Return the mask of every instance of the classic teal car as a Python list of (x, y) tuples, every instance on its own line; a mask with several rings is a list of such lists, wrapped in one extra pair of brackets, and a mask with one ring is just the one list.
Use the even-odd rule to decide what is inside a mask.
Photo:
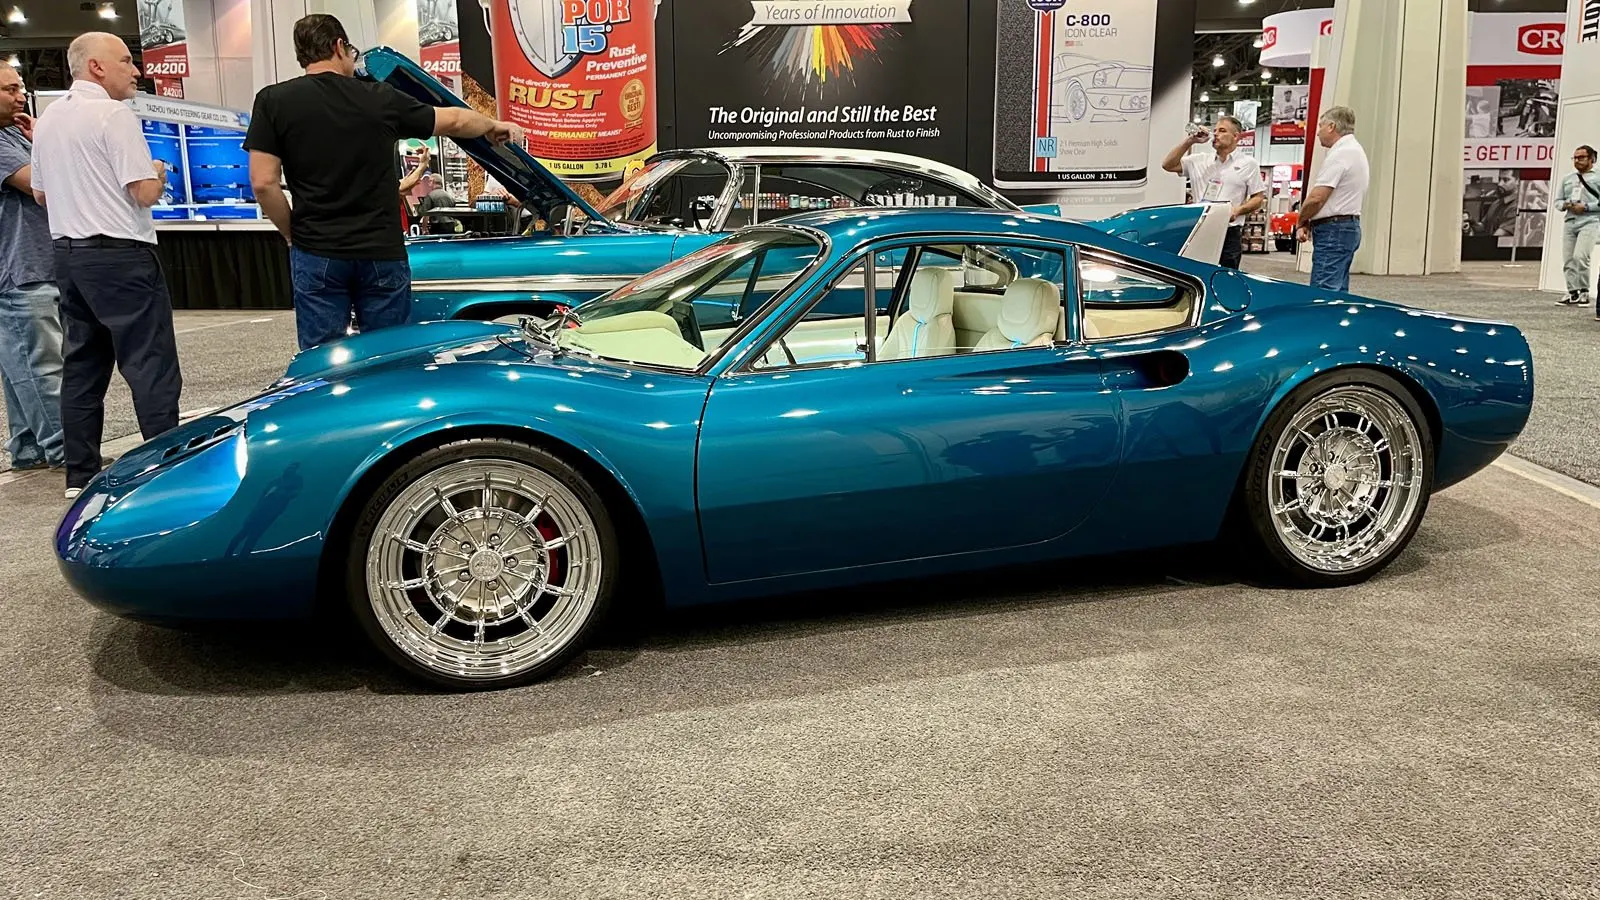
[[(706, 246), (740, 228), (811, 211), (846, 208), (969, 208), (1060, 216), (1059, 204), (1019, 207), (973, 176), (938, 162), (907, 155), (834, 148), (758, 147), (677, 150), (659, 153), (597, 209), (517, 146), (495, 147), (481, 139), (459, 141), (460, 146), (527, 209), (549, 224), (549, 230), (527, 237), (434, 237), (414, 239), (409, 246), (415, 301), (414, 320), (542, 318), (615, 289), (634, 278)], [(1215, 206), (1179, 205), (1146, 208), (1085, 224), (1126, 240), (1212, 264), (1218, 261), (1227, 218)], [(434, 106), (461, 106), (465, 103), (401, 53), (382, 47), (363, 54), (367, 74)]]

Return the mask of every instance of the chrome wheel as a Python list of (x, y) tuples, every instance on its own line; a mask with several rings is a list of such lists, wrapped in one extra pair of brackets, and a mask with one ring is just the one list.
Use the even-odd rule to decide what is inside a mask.
[(1290, 421), (1279, 436), (1272, 454), (1267, 497), (1272, 527), (1285, 548), (1302, 564), (1320, 573), (1350, 573), (1384, 559), (1399, 542), (1406, 540), (1425, 498), (1427, 456), (1415, 419), (1395, 397), (1374, 387), (1356, 384), (1333, 388), (1313, 398)]
[(431, 672), (466, 680), (502, 680), (537, 666), (561, 653), (581, 632), (596, 608), (605, 562), (593, 518), (571, 489), (539, 468), (511, 460), (473, 459), (448, 464), (422, 475), (398, 493), (380, 516), (366, 548), (365, 578), (368, 598), (379, 626), (402, 655)]

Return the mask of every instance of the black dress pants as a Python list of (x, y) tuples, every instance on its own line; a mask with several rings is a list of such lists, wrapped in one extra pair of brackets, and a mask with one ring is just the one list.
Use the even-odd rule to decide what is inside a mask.
[(147, 441), (179, 424), (179, 400), (182, 384), (170, 298), (153, 244), (115, 238), (57, 239), (55, 257), (64, 334), (64, 363), (61, 397), (68, 488), (85, 486), (100, 470), (104, 420), (104, 400), (115, 365), (130, 386), (140, 432)]

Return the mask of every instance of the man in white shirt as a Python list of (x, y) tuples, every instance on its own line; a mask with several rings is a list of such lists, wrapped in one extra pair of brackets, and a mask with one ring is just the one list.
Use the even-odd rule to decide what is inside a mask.
[(107, 33), (86, 33), (70, 43), (67, 59), (74, 80), (68, 95), (52, 104), (36, 122), (32, 162), (32, 188), (37, 202), (46, 208), (54, 249), (65, 339), (61, 402), (65, 443), (67, 497), (75, 497), (102, 468), (104, 398), (114, 367), (120, 369), (131, 388), (141, 434), (148, 440), (178, 425), (181, 378), (169, 294), (155, 250), (156, 236), (150, 209), (162, 196), (167, 174), (163, 163), (152, 160), (138, 117), (125, 102), (136, 94), (139, 72), (124, 41)]
[(1242, 259), (1242, 233), (1246, 218), (1265, 203), (1266, 189), (1259, 165), (1252, 156), (1236, 151), (1243, 132), (1243, 125), (1236, 117), (1223, 115), (1213, 127), (1212, 150), (1188, 151), (1207, 139), (1205, 130), (1198, 131), (1170, 151), (1162, 164), (1165, 171), (1186, 176), (1197, 202), (1227, 203), (1231, 210), (1231, 223), (1225, 239), (1220, 262), (1225, 267), (1237, 269)]
[(1328, 150), (1301, 209), (1298, 239), (1312, 241), (1314, 246), (1310, 285), (1328, 290), (1348, 292), (1350, 269), (1362, 237), (1360, 221), (1361, 211), (1370, 178), (1369, 163), (1364, 150), (1355, 138), (1355, 113), (1347, 107), (1331, 107), (1320, 117), (1317, 134), (1318, 140)]

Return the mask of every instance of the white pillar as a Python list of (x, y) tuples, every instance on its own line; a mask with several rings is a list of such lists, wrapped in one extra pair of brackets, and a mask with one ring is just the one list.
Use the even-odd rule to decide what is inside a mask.
[(190, 77), (184, 80), (185, 99), (247, 111), (253, 103), (251, 0), (184, 0), (190, 59)]
[[(1555, 158), (1552, 166), (1551, 197), (1555, 196), (1561, 181), (1574, 170), (1570, 159), (1577, 147), (1583, 145), (1600, 147), (1600, 0), (1569, 0), (1567, 29), (1564, 38)], [(1563, 246), (1564, 215), (1553, 203), (1547, 215), (1540, 284), (1542, 290), (1565, 293)]]
[[(1468, 49), (1468, 12), (1460, 0), (1338, 0), (1335, 10), (1336, 31), (1321, 107), (1348, 106), (1357, 114), (1357, 137), (1368, 153), (1372, 179), (1362, 212), (1363, 238), (1352, 270), (1360, 273), (1416, 275), (1459, 270), (1466, 65)], [(1322, 165), (1320, 147), (1313, 162), (1313, 173)]]
[(253, 83), (255, 89), (299, 75), (302, 71), (295, 58), (293, 43), (293, 26), (298, 19), (313, 12), (335, 15), (344, 26), (353, 45), (363, 49), (385, 44), (416, 60), (419, 54), (415, 0), (249, 0), (254, 28), (252, 33), (253, 57)]

